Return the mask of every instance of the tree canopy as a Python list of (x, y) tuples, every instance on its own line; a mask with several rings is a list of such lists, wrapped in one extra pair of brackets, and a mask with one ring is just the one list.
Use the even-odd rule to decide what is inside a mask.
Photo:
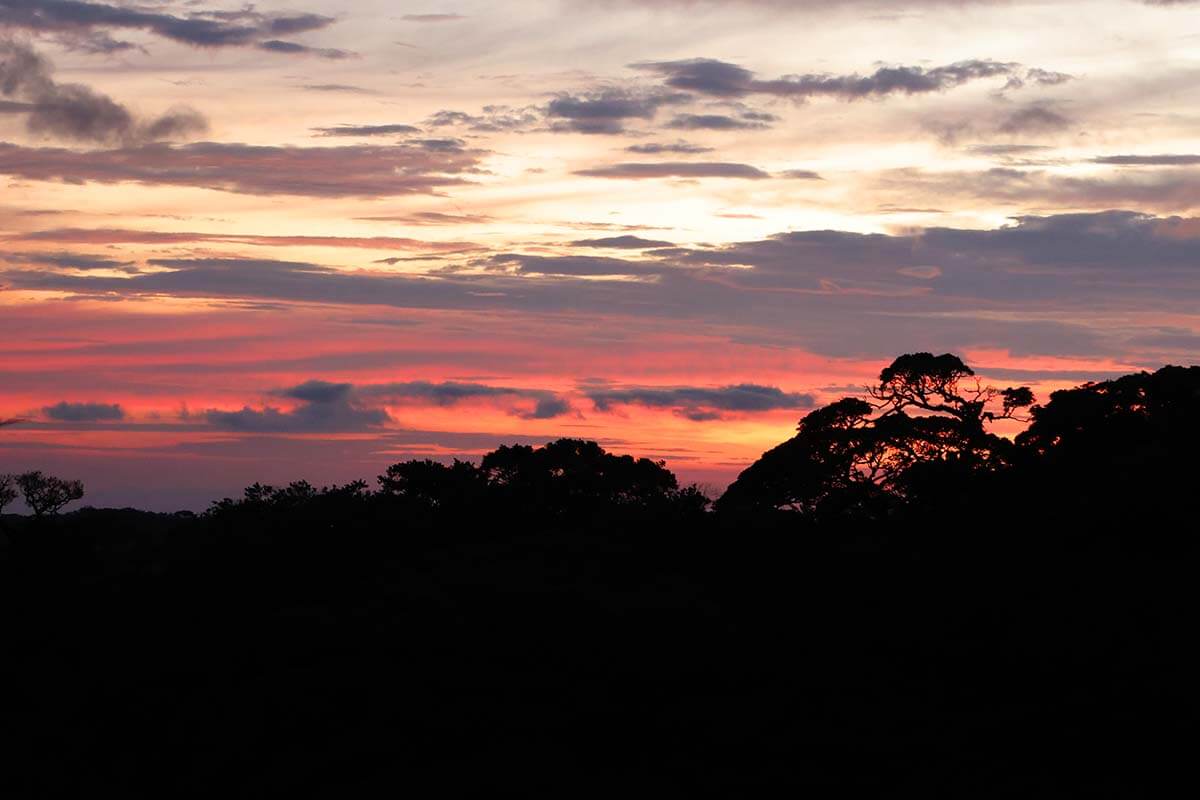
[(0, 513), (2, 513), (4, 508), (17, 498), (16, 480), (14, 476), (7, 474), (0, 474)]
[(925, 496), (965, 477), (994, 472), (1011, 462), (1013, 443), (988, 431), (989, 424), (1013, 417), (1035, 401), (1027, 386), (1001, 389), (983, 385), (962, 359), (950, 354), (913, 353), (900, 356), (882, 370), (877, 383), (865, 389), (868, 400), (849, 396), (810, 413), (799, 422), (797, 435), (769, 451), (741, 474), (716, 504), (723, 511), (759, 511), (789, 509), (812, 515), (880, 515), (904, 502)]
[(1113, 519), (1146, 520), (1148, 516), (1176, 508), (1194, 492), (1196, 454), (1200, 449), (1200, 367), (1165, 366), (1153, 373), (1143, 372), (1054, 392), (1046, 405), (1033, 408), (1031, 425), (1015, 439), (1027, 458), (1025, 492), (1039, 496), (1042, 506), (1061, 508), (1064, 514), (1089, 515), (1102, 508)]
[(82, 498), (84, 494), (83, 482), (76, 480), (65, 480), (36, 470), (18, 475), (15, 480), (22, 493), (25, 503), (37, 517), (56, 513), (71, 502)]
[(364, 481), (318, 489), (302, 481), (281, 488), (257, 483), (247, 488), (240, 499), (225, 499), (212, 505), (211, 515), (272, 512), (297, 512), (308, 517), (358, 513), (350, 507), (370, 506), (385, 517), (403, 516), (411, 520), (436, 517), (493, 514), (519, 515), (529, 523), (597, 519), (633, 513), (647, 516), (695, 513), (705, 509), (710, 501), (696, 486), (680, 487), (674, 474), (661, 461), (609, 453), (596, 442), (564, 438), (536, 447), (521, 444), (505, 445), (484, 455), (478, 464), (456, 459), (450, 465), (424, 458), (391, 464), (377, 479), (378, 490), (372, 493)]

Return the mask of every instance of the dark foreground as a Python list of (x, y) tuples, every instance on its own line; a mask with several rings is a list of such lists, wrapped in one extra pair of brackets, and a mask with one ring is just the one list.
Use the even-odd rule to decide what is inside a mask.
[[(957, 356), (920, 353), (896, 358), (864, 399), (846, 398), (805, 415), (795, 436), (762, 455), (713, 506), (659, 463), (606, 453), (597, 443), (563, 439), (540, 448), (503, 446), (476, 463), (412, 461), (390, 466), (377, 485), (253, 487), (196, 518), (104, 510), (53, 515), (83, 488), (33, 471), (15, 479), (40, 519), (6, 517), (0, 543), (4, 724), (13, 735), (0, 785), (4, 797), (460, 796), (708, 796), (761, 798), (806, 788), (816, 796), (999, 798), (1160, 798), (1189, 784), (1197, 727), (1195, 458), (1200, 449), (1200, 368), (1170, 367), (1056, 393), (1040, 407), (1027, 388), (982, 388)], [(1027, 409), (1032, 423), (1012, 441), (987, 430)]]
[(40, 521), (7, 517), (0, 566), (4, 639), (5, 725), (14, 736), (0, 779), (5, 796), (257, 797), (320, 792), (353, 797), (410, 791), (426, 797), (513, 792), (567, 797), (653, 793), (761, 797), (797, 787), (832, 794), (986, 797), (1150, 797), (1170, 773), (1191, 760), (1195, 737), (1195, 552), (1175, 534), (1140, 547), (1139, 531), (1104, 529), (1095, 518), (1082, 530), (947, 518), (922, 530), (805, 530), (787, 517), (738, 522), (703, 513), (675, 521), (597, 518), (506, 530), (506, 520), (465, 510), (416, 521), (245, 513), (201, 518), (86, 510)]

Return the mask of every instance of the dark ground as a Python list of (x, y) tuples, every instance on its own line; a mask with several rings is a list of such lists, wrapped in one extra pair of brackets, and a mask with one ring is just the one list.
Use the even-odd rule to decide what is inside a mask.
[(244, 515), (224, 520), (85, 510), (42, 522), (7, 516), (0, 556), (4, 641), (4, 724), (13, 736), (0, 779), (6, 797), (84, 796), (257, 797), (318, 792), (350, 797), (413, 791), (422, 796), (492, 795), (498, 791), (567, 797), (645, 793), (760, 797), (798, 788), (827, 795), (998, 797), (1150, 797), (1191, 758), (1196, 739), (1195, 558), (1193, 549), (1131, 547), (1129, 532), (1010, 530), (957, 520), (923, 531), (808, 530), (786, 520), (730, 521), (707, 514), (688, 521), (588, 520), (531, 526), (483, 515), (401, 522), (367, 515), (337, 521)]

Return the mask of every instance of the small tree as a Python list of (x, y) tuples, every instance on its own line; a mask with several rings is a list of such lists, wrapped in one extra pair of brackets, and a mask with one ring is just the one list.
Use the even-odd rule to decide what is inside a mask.
[(46, 475), (39, 471), (34, 471), (21, 474), (15, 478), (26, 503), (37, 517), (56, 513), (69, 503), (81, 499), (84, 495), (83, 482), (76, 480), (66, 480), (53, 476)]
[(0, 474), (0, 513), (3, 513), (3, 509), (17, 497), (17, 491), (15, 487), (16, 480), (15, 477), (9, 474)]

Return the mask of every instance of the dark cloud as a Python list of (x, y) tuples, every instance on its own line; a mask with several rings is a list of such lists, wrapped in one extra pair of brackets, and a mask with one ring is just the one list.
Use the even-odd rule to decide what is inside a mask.
[(393, 403), (414, 402), (430, 404), (446, 407), (473, 400), (504, 400), (531, 401), (534, 405), (529, 408), (516, 408), (511, 411), (514, 415), (529, 419), (548, 419), (564, 415), (572, 410), (568, 401), (550, 390), (494, 386), (476, 383), (449, 381), (437, 383), (424, 381), (405, 382), (365, 385), (359, 388), (359, 394), (365, 397), (384, 398)]
[(348, 84), (326, 83), (321, 84), (305, 84), (300, 87), (306, 90), (312, 91), (336, 93), (362, 94), (376, 94), (376, 92), (366, 88)]
[(632, 119), (651, 120), (661, 107), (687, 101), (690, 96), (677, 92), (645, 91), (608, 87), (579, 94), (560, 94), (548, 103), (545, 110), (546, 117), (551, 120), (551, 129), (556, 130), (595, 134), (615, 134), (623, 132), (625, 123)]
[(776, 387), (748, 384), (740, 384), (715, 388), (689, 387), (660, 387), (598, 388), (585, 392), (597, 411), (605, 412), (622, 405), (637, 405), (651, 408), (670, 409), (676, 414), (695, 421), (704, 421), (723, 418), (725, 412), (744, 413), (764, 412), (785, 409), (801, 409), (813, 407), (815, 399), (811, 394), (785, 392)]
[(116, 39), (107, 32), (102, 30), (74, 31), (60, 33), (54, 36), (55, 43), (70, 51), (79, 52), (96, 55), (109, 55), (134, 50), (146, 53), (145, 48), (128, 41)]
[[(1000, 104), (964, 115), (940, 113), (930, 116), (923, 121), (923, 127), (934, 135), (944, 146), (956, 146), (964, 140), (976, 139), (985, 141), (993, 139), (1007, 139), (1011, 141), (996, 144), (976, 144), (967, 148), (983, 155), (1016, 156), (1023, 150), (1030, 154), (1034, 146), (1012, 141), (1017, 137), (1035, 136), (1063, 133), (1077, 122), (1058, 104), (1047, 100), (1020, 106)], [(1007, 153), (1002, 148), (1011, 148)]]
[(814, 171), (801, 169), (784, 170), (776, 175), (779, 177), (797, 180), (823, 180), (822, 176), (818, 173)]
[(548, 397), (537, 400), (533, 409), (527, 412), (521, 412), (517, 415), (526, 419), (542, 420), (555, 418), (566, 415), (573, 410), (568, 401), (558, 397)]
[(676, 130), (746, 130), (765, 129), (769, 127), (764, 121), (741, 118), (720, 114), (689, 114), (676, 114), (664, 127)]
[(825, 230), (796, 231), (727, 245), (666, 248), (617, 257), (553, 256), (512, 253), (465, 259), (466, 271), (441, 271), (421, 276), (362, 270), (340, 270), (307, 263), (238, 259), (154, 259), (147, 269), (123, 277), (28, 267), (0, 271), (0, 284), (16, 290), (49, 291), (103, 298), (191, 297), (280, 304), (294, 302), (332, 305), (587, 315), (619, 333), (645, 321), (658, 326), (667, 320), (745, 342), (804, 349), (836, 357), (882, 356), (940, 346), (1001, 348), (1013, 354), (1110, 355), (1139, 323), (1122, 332), (1113, 329), (1113, 316), (1192, 314), (1200, 298), (1194, 270), (1200, 261), (1200, 220), (1113, 211), (1023, 218), (991, 230), (932, 227), (888, 235)]
[(0, 427), (6, 427), (26, 422), (29, 421), (21, 418), (0, 418)]
[(441, 127), (465, 125), (470, 125), (482, 118), (464, 112), (449, 110), (442, 110), (431, 115), (428, 120), (427, 124), (434, 127)]
[(1038, 85), (1047, 86), (1059, 85), (1074, 79), (1072, 75), (1065, 73), (1037, 68), (1031, 68), (1026, 73), (1024, 80), (1034, 83)]
[(266, 40), (257, 44), (258, 49), (275, 53), (294, 55), (311, 55), (330, 60), (342, 60), (350, 58), (356, 58), (357, 54), (350, 51), (331, 48), (318, 48), (283, 40)]
[(633, 235), (623, 235), (621, 236), (579, 240), (569, 243), (574, 247), (608, 248), (621, 249), (640, 249), (673, 247), (675, 243), (659, 240), (651, 240)]
[(1184, 351), (1190, 360), (1196, 358), (1194, 354), (1200, 352), (1200, 334), (1184, 329), (1172, 328), (1156, 329), (1156, 331), (1135, 336), (1129, 340), (1129, 344), (1141, 348), (1150, 348), (1166, 351)]
[[(1192, 277), (1200, 257), (1200, 221), (1111, 210), (1110, 212), (1018, 217), (1011, 225), (989, 230), (932, 227), (894, 235), (822, 230), (781, 233), (767, 238), (724, 245), (654, 251), (646, 259), (497, 253), (478, 262), (493, 271), (485, 276), (446, 275), (429, 278), (368, 271), (342, 271), (307, 263), (244, 259), (151, 259), (149, 265), (159, 268), (120, 278), (22, 269), (3, 272), (0, 278), (16, 288), (152, 295), (157, 294), (411, 306), (553, 308), (552, 297), (567, 298), (585, 308), (605, 308), (626, 293), (638, 305), (657, 312), (691, 304), (704, 310), (738, 307), (740, 290), (765, 313), (772, 295), (761, 290), (804, 290), (825, 298), (873, 297), (877, 305), (887, 296), (924, 306), (933, 297), (987, 299), (991, 303), (1048, 301), (1090, 304), (1101, 296), (1132, 302), (1148, 297), (1163, 301), (1160, 286), (1179, 286), (1172, 299), (1183, 301), (1200, 293)], [(531, 276), (659, 275), (663, 282), (564, 282), (561, 278), (542, 280)], [(793, 294), (785, 305), (799, 302), (805, 295)], [(595, 290), (592, 295), (578, 291), (583, 284)]]
[(752, 71), (738, 65), (713, 59), (696, 58), (687, 60), (634, 63), (631, 67), (661, 75), (669, 87), (721, 98), (738, 98), (753, 95), (767, 95), (800, 100), (821, 96), (852, 100), (899, 94), (918, 94), (944, 91), (975, 80), (997, 77), (1009, 77), (1022, 74), (1020, 64), (983, 60), (967, 60), (929, 69), (915, 66), (895, 66), (881, 67), (869, 75), (829, 75), (819, 74), (789, 75), (773, 80), (758, 80)]
[(541, 124), (543, 111), (531, 106), (519, 108), (499, 105), (489, 105), (482, 108), (480, 114), (474, 115), (452, 110), (439, 111), (429, 117), (424, 124), (430, 127), (463, 127), (474, 132), (490, 132), (521, 131)]
[(359, 385), (312, 380), (294, 387), (273, 391), (273, 395), (302, 401), (305, 405), (288, 414), (268, 407), (260, 411), (245, 408), (237, 412), (208, 412), (207, 417), (226, 427), (269, 431), (322, 430), (342, 430), (376, 426), (389, 420), (384, 409), (374, 408), (373, 404), (384, 402), (394, 405), (430, 405), (452, 407), (464, 402), (480, 400), (501, 402), (509, 406), (508, 413), (527, 419), (548, 419), (564, 415), (572, 410), (568, 401), (549, 390), (491, 386), (483, 384), (448, 381), (439, 383), (420, 381)]
[(31, 134), (88, 142), (133, 144), (143, 142), (189, 138), (207, 131), (208, 121), (196, 111), (185, 107), (177, 107), (156, 118), (139, 121), (126, 107), (82, 84), (62, 84), (55, 81), (51, 64), (26, 44), (0, 39), (0, 95), (21, 100), (20, 107), (8, 107), (7, 112), (27, 112), (26, 127)]
[(344, 271), (308, 263), (265, 259), (201, 258), (197, 259), (154, 259), (148, 263), (159, 269), (120, 278), (69, 275), (59, 271), (11, 270), (0, 272), (0, 284), (16, 288), (61, 290), (99, 297), (136, 297), (177, 296), (268, 301), (288, 301), (426, 308), (454, 307), (485, 308), (505, 305), (505, 294), (495, 294), (497, 280), (490, 285), (472, 280), (431, 279), (364, 270)]
[(209, 12), (215, 17), (255, 22), (265, 33), (273, 35), (292, 35), (322, 29), (334, 23), (336, 18), (311, 13), (263, 15), (254, 11), (252, 5), (235, 12)]
[(680, 163), (662, 162), (660, 163), (620, 163), (576, 171), (574, 174), (592, 177), (627, 179), (680, 178), (706, 178), (710, 177), (752, 179), (770, 178), (768, 174), (750, 165), (724, 162), (686, 162)]
[(297, 400), (301, 403), (289, 411), (270, 406), (256, 409), (247, 406), (238, 411), (208, 410), (202, 414), (210, 425), (240, 432), (269, 433), (343, 432), (377, 429), (391, 420), (385, 409), (362, 406), (354, 396), (354, 387), (350, 384), (313, 380), (291, 388), (272, 392), (278, 396)]
[(984, 364), (974, 367), (976, 372), (987, 379), (994, 379), (1025, 384), (1049, 381), (1065, 381), (1073, 383), (1080, 383), (1118, 378), (1127, 373), (1120, 371), (1052, 369), (1007, 368)]
[(664, 62), (640, 62), (630, 65), (632, 68), (654, 72), (665, 77), (667, 86), (708, 95), (723, 97), (739, 97), (754, 93), (755, 81), (753, 72), (737, 65), (713, 59), (698, 58), (694, 59)]
[(274, 392), (278, 396), (301, 400), (310, 403), (328, 404), (337, 402), (347, 397), (353, 388), (352, 384), (346, 383), (333, 383), (317, 380), (311, 380), (296, 386)]
[(419, 256), (397, 257), (391, 257), (373, 260), (372, 263), (379, 264), (395, 265), (399, 263), (424, 263), (444, 260), (446, 256), (434, 255), (423, 255)]
[(808, 231), (779, 234), (764, 240), (693, 251), (677, 259), (692, 265), (727, 266), (753, 265), (753, 269), (732, 270), (728, 278), (747, 289), (836, 289), (879, 293), (913, 291), (923, 284), (944, 297), (970, 297), (994, 303), (1079, 300), (1086, 295), (1132, 302), (1135, 297), (1159, 296), (1161, 286), (1176, 284), (1189, 296), (1200, 292), (1200, 284), (1184, 290), (1191, 272), (1190, 260), (1200, 255), (1200, 242), (1192, 222), (1176, 218), (1159, 218), (1123, 210), (1092, 214), (1067, 214), (1045, 217), (1026, 216), (1003, 228), (978, 231), (949, 228), (929, 228), (905, 235), (860, 234), (832, 231)]
[(42, 412), (49, 419), (62, 422), (100, 422), (119, 421), (125, 419), (125, 412), (119, 404), (110, 404), (91, 402), (69, 402), (63, 401), (51, 406), (43, 407)]
[(381, 196), (434, 193), (438, 188), (464, 183), (463, 175), (478, 172), (482, 150), (437, 151), (411, 146), (278, 147), (206, 142), (180, 146), (149, 144), (102, 151), (80, 152), (56, 148), (31, 148), (0, 142), (0, 173), (29, 180), (108, 183), (131, 182), (155, 185), (186, 186), (257, 195), (298, 195), (320, 197)]
[(651, 275), (661, 272), (662, 265), (652, 262), (637, 262), (616, 258), (589, 256), (546, 256), (511, 253), (493, 255), (486, 262), (491, 269), (516, 274), (529, 274), (555, 276), (614, 276)]
[(713, 148), (693, 144), (686, 142), (681, 141), (672, 143), (645, 143), (635, 144), (625, 147), (626, 151), (644, 155), (673, 154), (699, 154), (712, 152)]
[(445, 152), (463, 151), (466, 147), (467, 143), (465, 140), (457, 138), (427, 138), (423, 139), (407, 139), (404, 144), (415, 147), (419, 147), (426, 150)]
[(88, 270), (102, 270), (107, 269), (118, 270), (128, 267), (131, 262), (121, 261), (103, 257), (63, 252), (65, 253), (25, 253), (2, 255), (1, 258), (12, 263), (35, 264), (67, 269)]
[(307, 32), (324, 28), (335, 22), (334, 18), (310, 13), (294, 14), (262, 14), (249, 5), (238, 11), (200, 11), (181, 17), (143, 6), (122, 6), (74, 0), (0, 0), (0, 26), (40, 33), (86, 35), (107, 29), (132, 29), (143, 30), (174, 41), (198, 47), (220, 47), (253, 45), (263, 38)]
[(920, 170), (900, 170), (882, 174), (876, 181), (877, 186), (909, 199), (917, 196), (938, 199), (950, 197), (978, 199), (1036, 208), (1090, 209), (1124, 208), (1180, 213), (1200, 207), (1200, 170), (1187, 167), (1168, 167), (1147, 171), (1123, 170), (1115, 173), (1084, 176), (1065, 175), (1046, 170), (999, 167), (981, 171), (928, 172)]
[(1103, 156), (1092, 159), (1092, 163), (1127, 166), (1183, 166), (1200, 165), (1200, 155), (1194, 154), (1156, 154), (1152, 155), (1121, 155)]
[(180, 140), (195, 137), (208, 131), (208, 120), (196, 110), (186, 107), (176, 107), (159, 116), (140, 125), (136, 138), (142, 141)]
[(482, 398), (491, 398), (523, 394), (525, 390), (491, 386), (482, 384), (450, 381), (438, 383), (423, 381), (411, 381), (368, 385), (359, 389), (364, 395), (385, 398), (393, 401), (416, 400), (440, 406), (453, 406), (463, 401)]
[(344, 124), (331, 127), (321, 127), (312, 129), (321, 136), (330, 137), (360, 137), (401, 135), (419, 133), (421, 128), (405, 124), (350, 125)]

